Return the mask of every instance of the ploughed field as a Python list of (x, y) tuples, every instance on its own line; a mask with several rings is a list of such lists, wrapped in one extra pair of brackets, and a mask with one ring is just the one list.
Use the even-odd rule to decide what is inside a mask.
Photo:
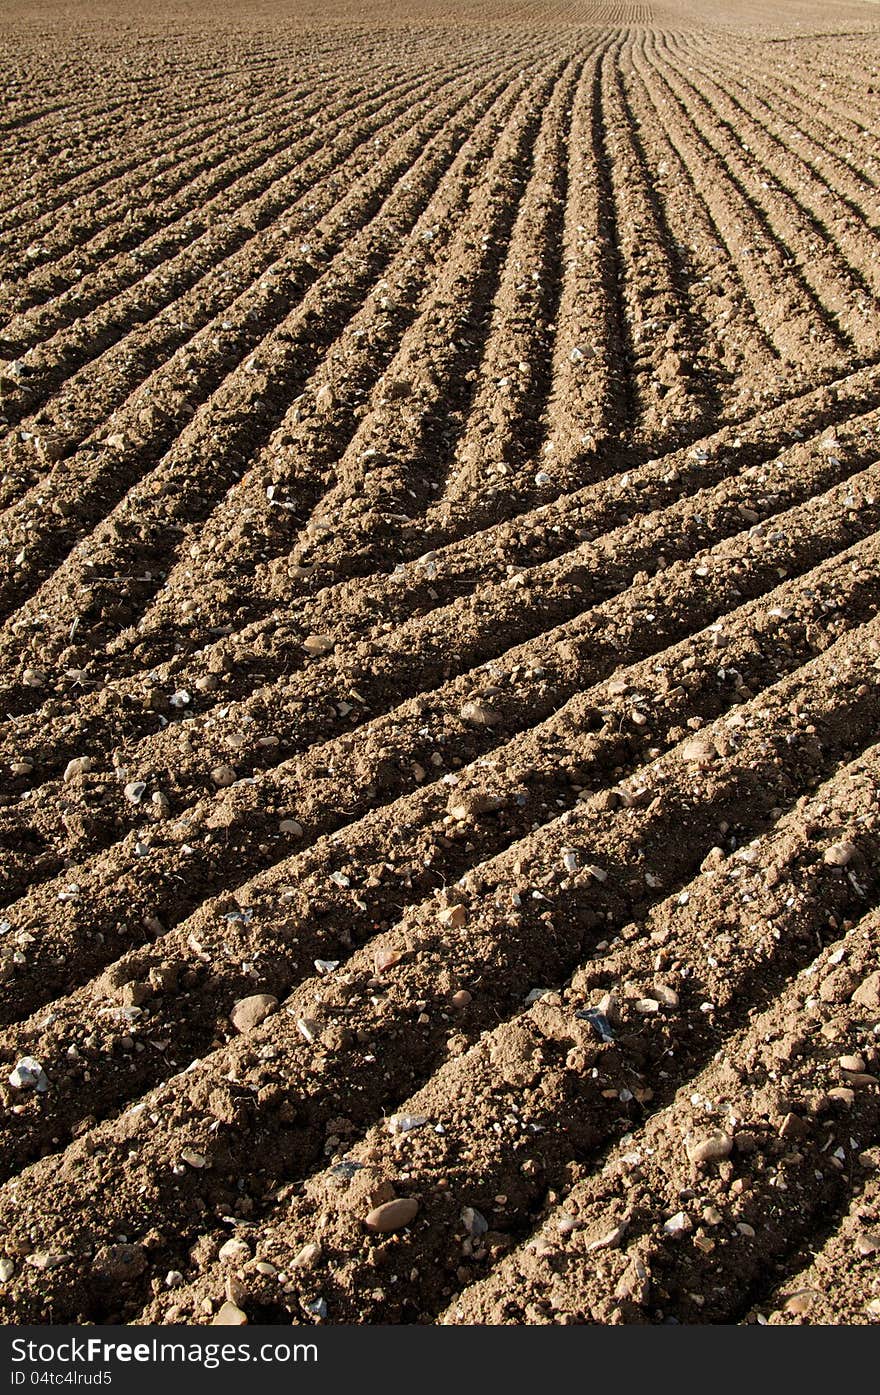
[(871, 5), (401, 4), (317, 11), (22, 7), (5, 18), (0, 271), (0, 651), (2, 900), (0, 912), (0, 1314), (5, 1322), (866, 1323), (880, 1318), (880, 744), (880, 13)]

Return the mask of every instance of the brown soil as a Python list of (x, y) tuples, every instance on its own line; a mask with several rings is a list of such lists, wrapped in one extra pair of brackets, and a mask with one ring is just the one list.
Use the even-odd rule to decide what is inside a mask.
[(8, 8), (0, 46), (8, 81), (0, 200), (0, 1317), (7, 1322), (210, 1322), (226, 1301), (253, 1323), (864, 1323), (880, 1321), (880, 396), (880, 19), (872, 4), (561, 3), (394, 0), (377, 21), (366, 4), (110, 6)]

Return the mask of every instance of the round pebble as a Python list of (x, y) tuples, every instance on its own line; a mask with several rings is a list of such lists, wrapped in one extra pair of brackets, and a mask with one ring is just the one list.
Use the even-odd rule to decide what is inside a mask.
[(381, 1233), (394, 1231), (410, 1224), (419, 1211), (419, 1202), (413, 1198), (398, 1198), (379, 1205), (369, 1212), (365, 1219), (366, 1226), (371, 1231)]

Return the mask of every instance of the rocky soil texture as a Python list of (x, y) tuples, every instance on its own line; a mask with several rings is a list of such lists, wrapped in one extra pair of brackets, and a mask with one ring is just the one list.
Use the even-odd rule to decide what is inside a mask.
[(316, 1323), (870, 1323), (880, 1317), (880, 14), (871, 3), (431, 3), (142, 7), (12, 5), (0, 41), (6, 74), (0, 224), (0, 1315), (5, 1322)]

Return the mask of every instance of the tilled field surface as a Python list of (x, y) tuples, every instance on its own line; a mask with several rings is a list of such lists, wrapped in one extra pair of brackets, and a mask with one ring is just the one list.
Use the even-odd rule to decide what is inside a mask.
[(880, 18), (875, 5), (716, 5), (412, 3), (371, 19), (368, 7), (262, 12), (25, 7), (7, 16), (0, 209), (0, 1114), (0, 1317), (7, 1322), (864, 1323), (880, 1320)]

